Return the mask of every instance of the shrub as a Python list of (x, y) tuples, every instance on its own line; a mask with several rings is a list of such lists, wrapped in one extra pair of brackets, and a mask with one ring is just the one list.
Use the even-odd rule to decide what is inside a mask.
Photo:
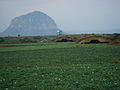
[(19, 39), (20, 42), (32, 42), (32, 40), (30, 38), (26, 37), (22, 38), (24, 39)]

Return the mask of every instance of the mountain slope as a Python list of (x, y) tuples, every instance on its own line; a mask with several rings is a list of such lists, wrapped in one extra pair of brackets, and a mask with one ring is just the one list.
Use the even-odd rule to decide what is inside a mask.
[(57, 35), (57, 32), (59, 29), (56, 24), (54, 20), (50, 17), (47, 15), (43, 13), (38, 11), (33, 11), (35, 12), (28, 13), (28, 14), (17, 17), (12, 20), (10, 25), (4, 32), (0, 34), (0, 36), (17, 36), (18, 34), (22, 36), (38, 36), (53, 35)]

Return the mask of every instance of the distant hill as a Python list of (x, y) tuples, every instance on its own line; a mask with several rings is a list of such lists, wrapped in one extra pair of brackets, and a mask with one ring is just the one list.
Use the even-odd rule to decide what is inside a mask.
[(7, 29), (2, 33), (0, 33), (0, 36), (19, 36), (17, 35), (24, 36), (47, 36), (45, 35), (49, 36), (53, 35), (57, 35), (59, 33), (56, 31), (60, 30), (57, 26), (54, 20), (49, 16), (43, 13), (38, 11), (33, 11), (35, 12), (28, 13), (28, 14), (17, 17), (12, 20), (11, 23)]

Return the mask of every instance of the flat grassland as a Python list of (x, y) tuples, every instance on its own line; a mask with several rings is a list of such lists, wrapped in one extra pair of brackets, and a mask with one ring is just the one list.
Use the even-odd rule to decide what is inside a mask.
[(83, 45), (72, 43), (28, 43), (24, 44), (0, 44), (0, 90), (120, 90), (120, 46), (111, 46), (91, 44), (87, 45)]

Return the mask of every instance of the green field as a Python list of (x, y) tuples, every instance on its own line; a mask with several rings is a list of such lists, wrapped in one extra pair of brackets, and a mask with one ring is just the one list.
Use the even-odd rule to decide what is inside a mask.
[(102, 44), (97, 45), (95, 44), (83, 45), (72, 43), (28, 43), (24, 44), (0, 44), (0, 90), (120, 90), (120, 46), (114, 46), (100, 45)]

